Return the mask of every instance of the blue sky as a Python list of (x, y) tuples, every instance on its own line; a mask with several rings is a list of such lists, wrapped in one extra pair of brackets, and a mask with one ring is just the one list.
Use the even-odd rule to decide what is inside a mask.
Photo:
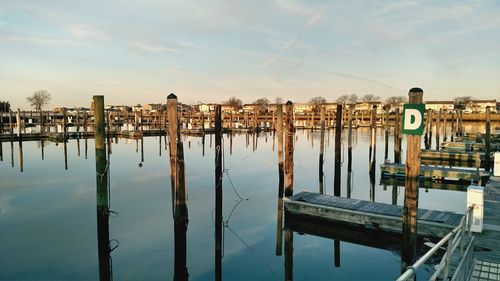
[(316, 96), (324, 96), (329, 102), (344, 94), (372, 94), (385, 97), (406, 94), (412, 86), (424, 88), (424, 100), (450, 99), (456, 96), (470, 95), (480, 99), (500, 98), (500, 1), (297, 1), (293, 0), (247, 1), (126, 1), (0, 0), (0, 100), (9, 100), (14, 107), (27, 108), (26, 97), (42, 88), (52, 93), (51, 106), (88, 105), (93, 94), (105, 95), (106, 104), (127, 104), (163, 102), (171, 91), (176, 93), (181, 101), (188, 103), (205, 102), (221, 102), (234, 95), (249, 103), (261, 97), (290, 99), (297, 102), (305, 102)]

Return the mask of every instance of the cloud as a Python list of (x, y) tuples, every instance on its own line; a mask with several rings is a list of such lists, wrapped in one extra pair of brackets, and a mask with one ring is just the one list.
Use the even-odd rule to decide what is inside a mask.
[(111, 36), (106, 32), (97, 28), (87, 25), (72, 25), (68, 27), (68, 29), (69, 33), (74, 37), (81, 40), (110, 40)]
[(63, 38), (46, 36), (38, 36), (18, 35), (0, 34), (0, 41), (5, 42), (18, 43), (25, 44), (48, 45), (61, 45), (59, 46), (65, 45), (70, 46), (79, 45), (78, 43), (72, 40), (67, 39)]
[(174, 53), (178, 51), (177, 49), (160, 45), (153, 44), (142, 42), (137, 41), (132, 43), (129, 46), (131, 50), (136, 52), (143, 53)]
[(268, 67), (281, 58), (281, 57), (286, 51), (295, 47), (300, 40), (306, 35), (319, 23), (325, 12), (324, 8), (322, 11), (313, 15), (309, 19), (304, 25), (301, 30), (296, 37), (286, 43), (284, 47), (277, 53), (263, 63), (259, 67), (260, 69)]

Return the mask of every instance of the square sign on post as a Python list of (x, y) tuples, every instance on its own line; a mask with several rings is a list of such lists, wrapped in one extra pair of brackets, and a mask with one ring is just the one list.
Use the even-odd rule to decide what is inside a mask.
[(424, 120), (425, 104), (404, 104), (403, 111), (403, 119), (402, 134), (413, 135), (422, 135), (424, 130)]

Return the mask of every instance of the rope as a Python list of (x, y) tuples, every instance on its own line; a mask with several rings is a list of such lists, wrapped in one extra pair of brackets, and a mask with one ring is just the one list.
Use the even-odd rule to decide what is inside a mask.
[(255, 257), (264, 265), (275, 278), (275, 279), (279, 279), (277, 275), (272, 269), (263, 259), (263, 258), (258, 255), (249, 244), (244, 241), (231, 227), (227, 226), (226, 226), (229, 231), (246, 246)]

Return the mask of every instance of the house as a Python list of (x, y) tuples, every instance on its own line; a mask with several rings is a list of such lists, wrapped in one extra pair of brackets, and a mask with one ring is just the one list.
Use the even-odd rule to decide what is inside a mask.
[(142, 106), (143, 110), (148, 111), (158, 111), (163, 109), (165, 107), (160, 103), (155, 103), (157, 104), (150, 103), (152, 104), (146, 104)]
[(371, 112), (372, 109), (375, 105), (377, 109), (376, 112), (378, 114), (382, 114), (384, 111), (382, 102), (378, 101), (369, 101), (365, 102), (357, 102), (355, 106), (355, 111), (364, 112)]
[(215, 109), (215, 104), (211, 103), (205, 104), (207, 103), (200, 103), (199, 102), (198, 107), (199, 112), (206, 113), (213, 112)]
[(496, 113), (497, 102), (496, 99), (492, 99), (494, 100), (473, 100), (467, 105), (466, 110), (467, 111), (469, 110), (474, 113), (485, 113), (486, 111), (486, 107), (490, 106), (490, 112), (492, 112)]
[(294, 106), (294, 113), (303, 113), (310, 112), (312, 111), (314, 106), (312, 104), (308, 103), (295, 103)]
[(425, 105), (426, 110), (438, 111), (442, 110), (446, 112), (450, 112), (453, 111), (455, 106), (453, 101), (427, 101), (426, 100)]

